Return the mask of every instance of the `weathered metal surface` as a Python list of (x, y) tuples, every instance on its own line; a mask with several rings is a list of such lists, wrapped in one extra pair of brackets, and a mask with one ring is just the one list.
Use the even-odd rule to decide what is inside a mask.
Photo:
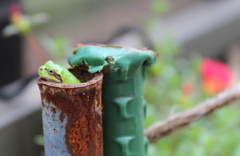
[(102, 103), (103, 103), (103, 124), (104, 156), (147, 156), (147, 140), (144, 136), (143, 130), (144, 126), (143, 123), (146, 110), (146, 103), (142, 95), (142, 85), (146, 68), (155, 62), (155, 52), (148, 50), (143, 50), (132, 48), (126, 48), (114, 45), (112, 46), (96, 45), (90, 44), (92, 45), (80, 45), (80, 47), (74, 51), (74, 53), (68, 60), (70, 64), (74, 66), (89, 65), (88, 72), (96, 72), (103, 69), (104, 75)]
[[(74, 85), (59, 84), (45, 81), (39, 77), (38, 84), (41, 92), (42, 104), (42, 111), (45, 147), (45, 156), (67, 156), (71, 155), (78, 156), (103, 156), (102, 126), (102, 113), (101, 96), (102, 74), (96, 74), (92, 79), (92, 75), (88, 75), (88, 73), (75, 72), (76, 76), (80, 78), (83, 83)], [(87, 77), (89, 81), (85, 81)]]

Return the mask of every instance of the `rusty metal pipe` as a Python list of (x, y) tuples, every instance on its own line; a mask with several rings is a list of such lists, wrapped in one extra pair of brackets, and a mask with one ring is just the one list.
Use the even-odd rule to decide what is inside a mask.
[(86, 72), (82, 72), (78, 70), (73, 70), (73, 72), (83, 83), (80, 84), (70, 85), (48, 82), (41, 78), (39, 78), (37, 82), (41, 93), (42, 105), (43, 131), (44, 129), (45, 155), (48, 156), (67, 156), (71, 155), (78, 156), (103, 156), (102, 126), (102, 116), (101, 93), (101, 89), (103, 74), (90, 74)]

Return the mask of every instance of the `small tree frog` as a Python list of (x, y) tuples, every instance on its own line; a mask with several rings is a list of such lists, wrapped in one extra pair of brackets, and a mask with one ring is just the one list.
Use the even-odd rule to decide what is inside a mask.
[(38, 70), (38, 74), (42, 77), (48, 80), (53, 81), (58, 83), (69, 84), (78, 84), (82, 82), (74, 76), (69, 70), (62, 66), (54, 63), (55, 62), (50, 61), (47, 61), (44, 65), (40, 66)]

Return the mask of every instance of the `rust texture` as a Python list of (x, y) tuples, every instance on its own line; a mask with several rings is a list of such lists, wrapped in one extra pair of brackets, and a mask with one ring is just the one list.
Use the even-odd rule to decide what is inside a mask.
[[(102, 74), (98, 74), (92, 75), (78, 70), (72, 71), (83, 83), (74, 85), (59, 84), (45, 81), (39, 77), (38, 83), (41, 93), (42, 100), (54, 105), (54, 107), (48, 108), (54, 115), (56, 112), (60, 112), (58, 120), (62, 123), (66, 119), (65, 129), (65, 133), (64, 137), (67, 151), (70, 155), (79, 156), (103, 156), (102, 126), (102, 113), (101, 96)], [(48, 107), (42, 102), (43, 107)], [(57, 119), (53, 117), (55, 121)]]

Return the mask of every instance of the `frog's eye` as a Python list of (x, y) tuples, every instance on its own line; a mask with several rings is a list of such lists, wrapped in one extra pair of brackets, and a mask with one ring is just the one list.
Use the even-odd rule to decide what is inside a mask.
[(51, 69), (50, 69), (48, 70), (47, 71), (49, 75), (54, 75), (55, 71)]

